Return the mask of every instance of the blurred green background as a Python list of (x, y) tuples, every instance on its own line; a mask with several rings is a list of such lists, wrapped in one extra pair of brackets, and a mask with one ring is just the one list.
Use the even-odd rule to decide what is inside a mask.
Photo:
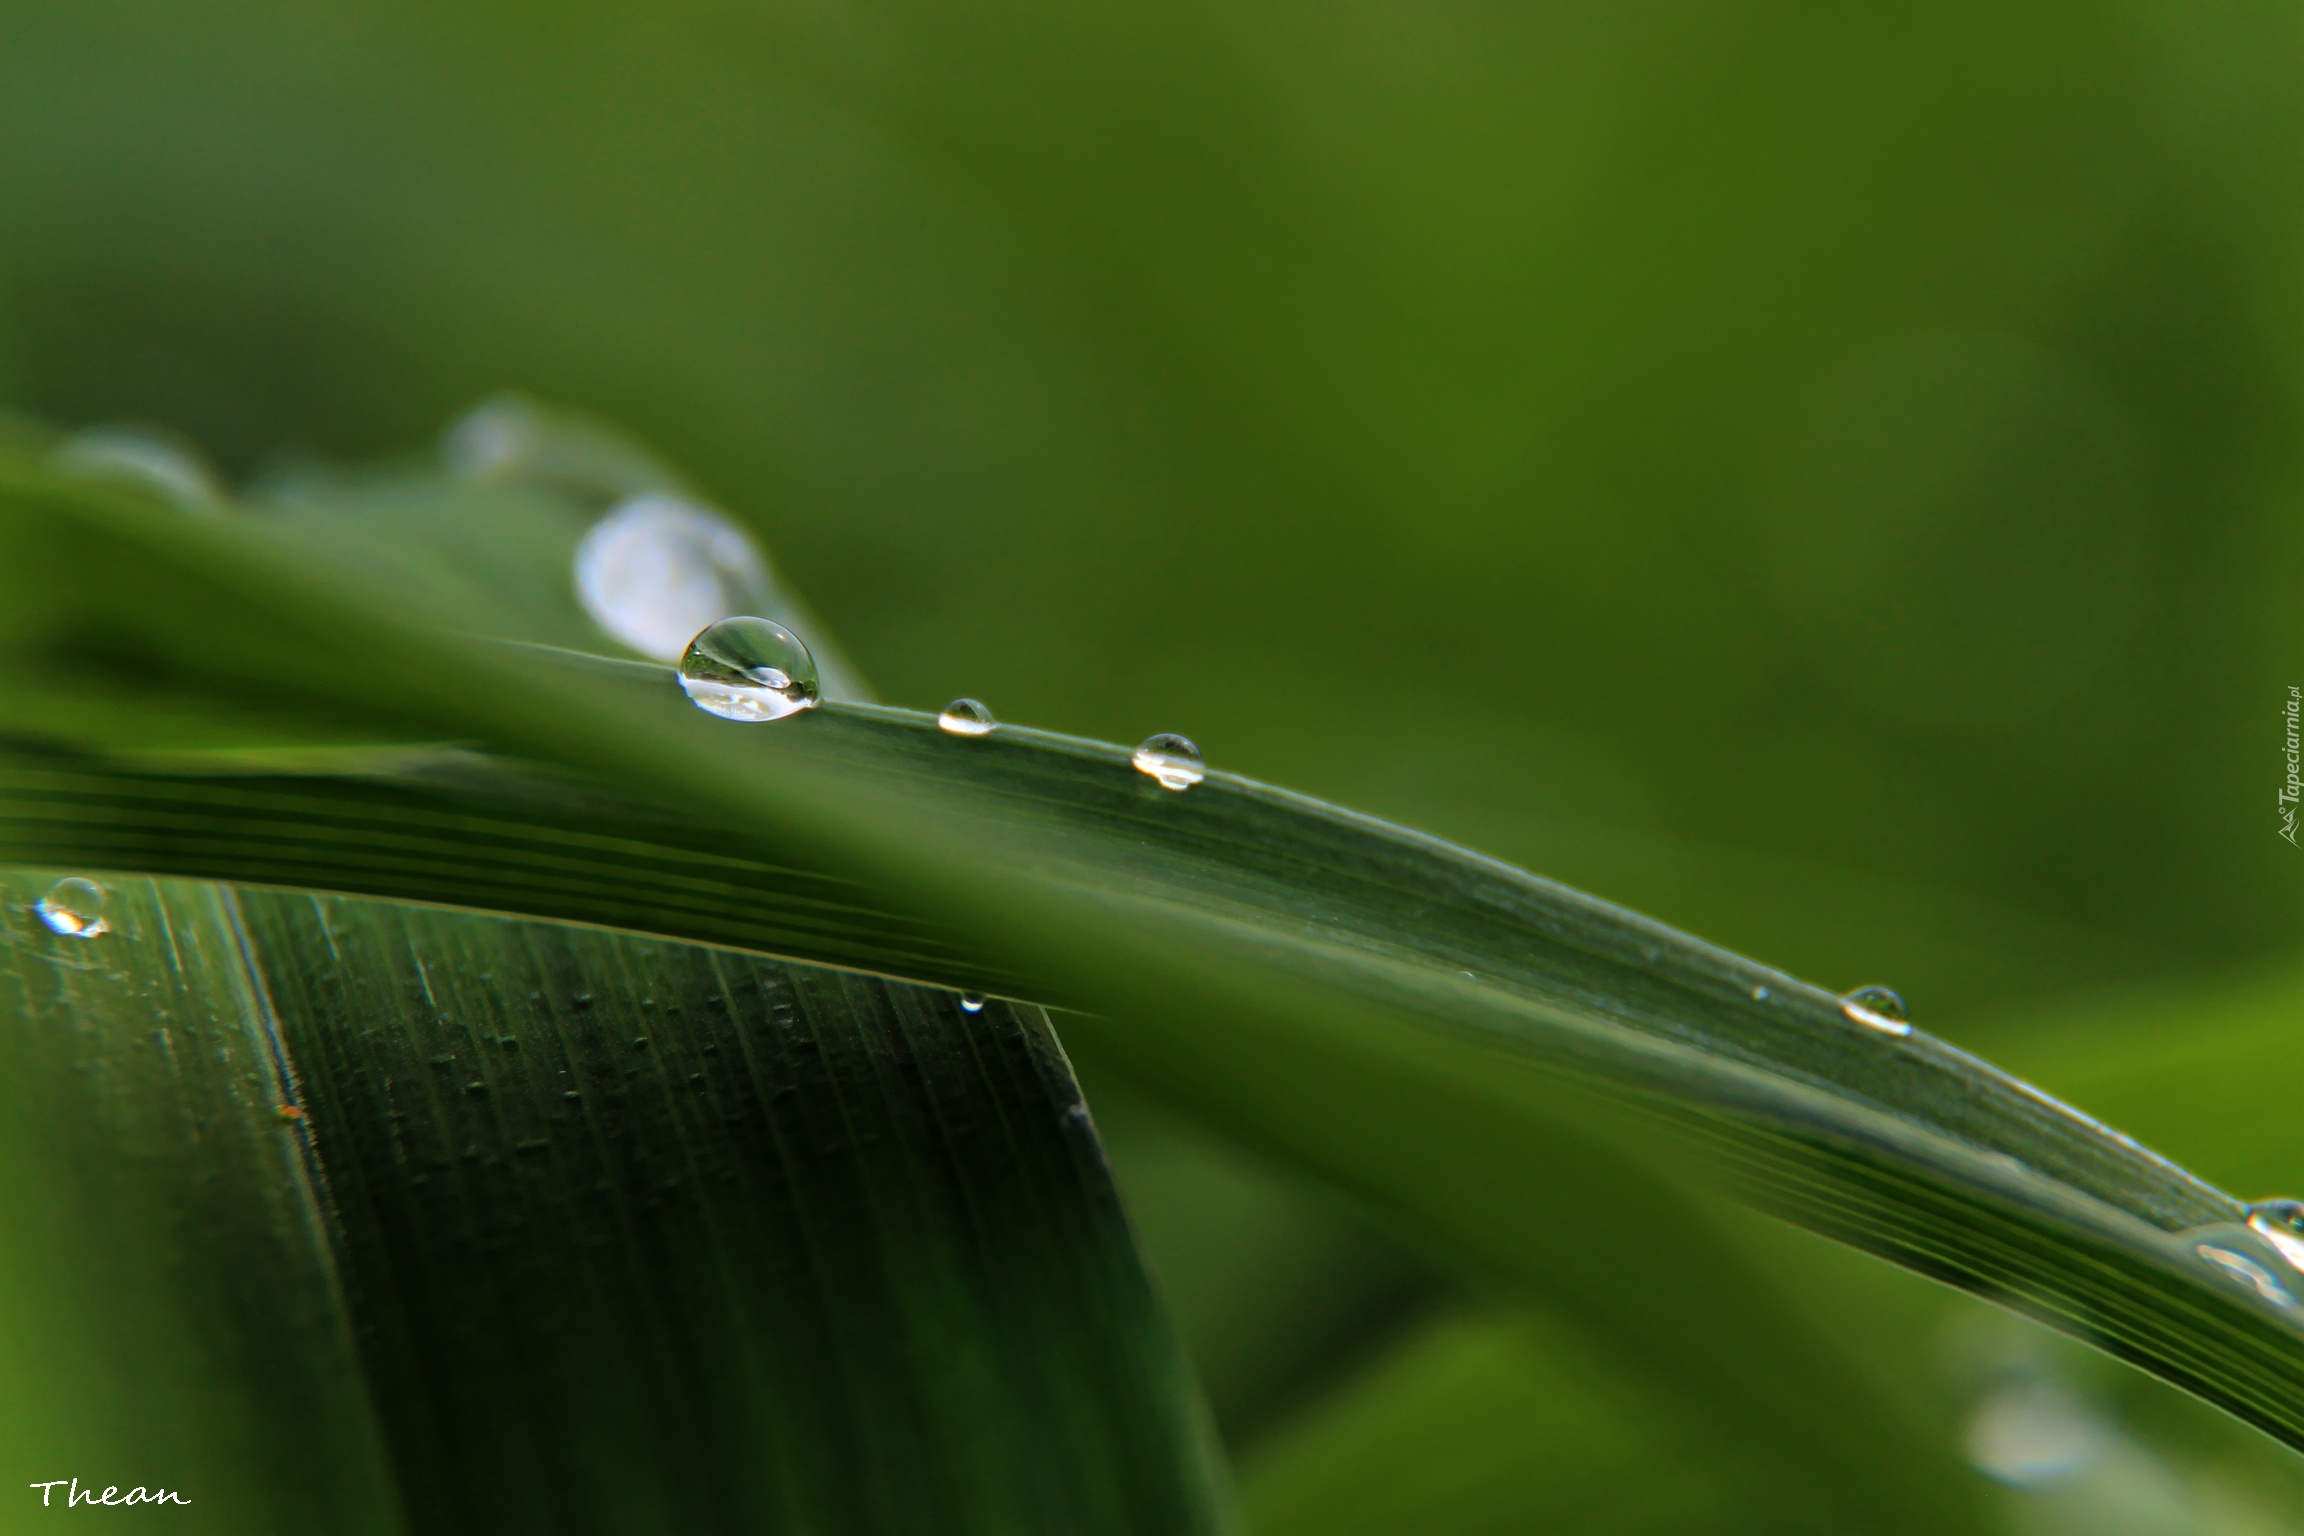
[[(2019, 1051), (2024, 1018), (2134, 995), (2174, 999), (2150, 1029), (2182, 1030), (2185, 987), (2279, 975), (2298, 946), (2299, 854), (2276, 837), (2282, 702), (2304, 671), (2304, 15), (2272, 0), (1955, 0), (1845, 7), (1799, 0), (0, 0), (0, 402), (63, 425), (143, 419), (182, 429), (237, 479), (306, 457), (422, 452), (474, 400), (506, 388), (598, 413), (661, 447), (761, 535), (784, 571), (891, 701), (932, 708), (956, 692), (1008, 719), (1130, 742), (1158, 729), (1194, 736), (1215, 763), (1442, 833), (1838, 988), (1897, 985), (1923, 1027)], [(1329, 1400), (1403, 1329), (1458, 1327), (1416, 1358), (1442, 1374), (1490, 1369), (1472, 1326), (1417, 1321), (1450, 1293), (1330, 1199), (1101, 1082), (1082, 1064), (1172, 1300), (1237, 1447)], [(2251, 1058), (2267, 1112), (2286, 1095), (2281, 1056)], [(2214, 1106), (2162, 1130), (2178, 1155)]]

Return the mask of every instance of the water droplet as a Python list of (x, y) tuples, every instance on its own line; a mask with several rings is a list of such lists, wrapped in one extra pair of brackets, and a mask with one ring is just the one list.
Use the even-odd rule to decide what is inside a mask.
[(2194, 1244), (2195, 1253), (2229, 1276), (2250, 1285), (2263, 1300), (2284, 1308), (2294, 1306), (2294, 1299), (2268, 1269), (2231, 1247), (2209, 1241)]
[(1753, 987), (1749, 993), (1753, 1001), (1762, 1002), (1769, 1000), (1772, 994), (1768, 987), (1762, 985)]
[(527, 401), (506, 394), (483, 402), (452, 423), (441, 438), (442, 459), (451, 473), (467, 479), (486, 481), (511, 477), (536, 458), (546, 432), (540, 412)]
[(58, 881), (36, 903), (36, 913), (47, 928), (59, 935), (88, 939), (99, 937), (111, 931), (104, 915), (107, 899), (104, 888), (83, 878), (70, 877)]
[(1970, 1462), (1995, 1480), (2017, 1487), (2038, 1487), (2062, 1481), (2083, 1473), (2111, 1447), (2114, 1436), (2110, 1424), (2071, 1393), (2048, 1381), (2028, 1380), (2003, 1385), (1985, 1398), (1969, 1421), (1964, 1446)]
[(805, 644), (790, 631), (772, 621), (755, 617), (736, 617), (715, 622), (696, 636), (678, 662), (681, 687), (698, 707), (726, 719), (753, 722), (776, 720), (817, 706), (820, 697), (817, 667)]
[(674, 494), (652, 493), (632, 497), (615, 506), (593, 526), (576, 549), (573, 570), (574, 589), (585, 611), (604, 632), (636, 652), (667, 663), (679, 660), (692, 637), (705, 627), (729, 616), (757, 612), (774, 607), (772, 584), (764, 558), (746, 531), (712, 509)]
[(49, 454), (50, 467), (75, 478), (132, 488), (157, 497), (184, 511), (211, 515), (223, 511), (228, 501), (221, 481), (195, 445), (179, 435), (160, 428), (125, 424), (87, 428), (64, 439)]
[(938, 726), (947, 733), (965, 737), (981, 737), (996, 729), (997, 721), (987, 707), (973, 698), (960, 697), (953, 700), (945, 706), (938, 716)]
[(1850, 993), (1842, 1000), (1842, 1012), (1852, 1021), (1892, 1035), (1901, 1036), (1910, 1035), (1911, 1028), (1903, 1001), (1892, 989), (1881, 986), (1865, 986)]
[(980, 1013), (985, 1007), (985, 1000), (982, 996), (973, 994), (963, 994), (958, 1001), (963, 1011), (971, 1014)]
[(1172, 734), (1159, 734), (1149, 738), (1133, 751), (1132, 762), (1136, 770), (1152, 778), (1165, 789), (1181, 792), (1201, 782), (1205, 773), (1203, 758), (1197, 746), (1187, 738)]
[(578, 414), (549, 408), (511, 393), (486, 400), (452, 423), (442, 434), (440, 449), (444, 467), (460, 479), (486, 484), (513, 482), (543, 483), (581, 497), (603, 500), (681, 489), (680, 477), (652, 452), (607, 424)]
[(2292, 1199), (2277, 1199), (2254, 1203), (2248, 1207), (2247, 1226), (2276, 1250), (2292, 1268), (2304, 1272), (2304, 1202)]

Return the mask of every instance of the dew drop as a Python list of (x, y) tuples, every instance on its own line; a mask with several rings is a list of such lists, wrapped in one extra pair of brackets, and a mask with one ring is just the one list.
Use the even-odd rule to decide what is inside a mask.
[(1903, 999), (1891, 989), (1881, 986), (1866, 986), (1847, 994), (1842, 1003), (1842, 1012), (1852, 1021), (1889, 1034), (1899, 1036), (1910, 1035), (1911, 1029)]
[(2273, 1199), (2248, 1206), (2247, 1226), (2272, 1247), (2294, 1269), (2304, 1273), (2304, 1202), (2292, 1199)]
[(985, 1007), (985, 1000), (982, 996), (973, 994), (963, 994), (959, 1000), (960, 1006), (964, 1012), (972, 1014), (980, 1013)]
[(971, 698), (961, 697), (953, 700), (945, 706), (938, 716), (938, 727), (946, 733), (964, 737), (980, 737), (988, 734), (996, 728), (997, 722), (985, 704)]
[(104, 888), (83, 878), (69, 877), (55, 883), (36, 903), (36, 913), (47, 928), (59, 935), (92, 940), (109, 932), (109, 925), (104, 915), (107, 899)]
[(210, 515), (224, 510), (228, 500), (220, 479), (194, 444), (179, 435), (157, 427), (122, 424), (87, 428), (64, 439), (49, 454), (50, 467), (72, 477), (135, 489), (156, 496), (183, 511)]
[(681, 688), (698, 707), (725, 719), (753, 722), (777, 720), (815, 707), (821, 699), (816, 661), (800, 638), (774, 621), (748, 616), (723, 619), (699, 632), (679, 660)]
[(1198, 747), (1186, 737), (1172, 734), (1159, 734), (1149, 738), (1133, 751), (1132, 762), (1136, 770), (1152, 778), (1164, 789), (1181, 792), (1201, 782), (1205, 774), (1204, 762)]
[(2201, 1242), (2194, 1245), (2195, 1253), (2227, 1275), (2250, 1286), (2265, 1301), (2284, 1308), (2295, 1306), (2294, 1298), (2265, 1267), (2231, 1247), (2216, 1242)]
[(649, 450), (603, 423), (572, 413), (551, 409), (515, 394), (502, 394), (480, 403), (451, 424), (442, 435), (440, 450), (444, 468), (455, 477), (482, 485), (521, 482), (549, 485), (595, 503), (657, 491), (678, 491), (680, 478)]
[(484, 401), (451, 424), (441, 438), (442, 459), (450, 472), (464, 479), (487, 481), (506, 478), (518, 473), (537, 457), (547, 431), (541, 413), (527, 401), (507, 394)]
[(1751, 987), (1750, 996), (1756, 1002), (1764, 1002), (1769, 1000), (1772, 995), (1770, 989), (1763, 985)]
[(573, 581), (580, 604), (601, 630), (638, 653), (666, 663), (678, 660), (698, 631), (724, 618), (773, 608), (773, 589), (766, 562), (747, 533), (720, 513), (686, 498), (662, 492), (631, 496), (607, 512), (583, 538), (574, 556)]

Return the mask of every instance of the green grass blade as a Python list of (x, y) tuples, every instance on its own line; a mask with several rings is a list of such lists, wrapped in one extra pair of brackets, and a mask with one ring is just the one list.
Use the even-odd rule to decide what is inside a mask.
[(971, 1016), (952, 993), (660, 941), (359, 902), (251, 892), (241, 898), (325, 1161), (373, 1383), (412, 1511), (429, 1530), (1213, 1531), (1220, 1524), (1192, 1386), (1146, 1283), (1067, 1066), (1039, 1010), (994, 1004)]
[[(174, 857), (241, 879), (366, 889), (709, 938), (953, 984), (981, 983), (1100, 1014), (1105, 1048), (1167, 1092), (1399, 1208), (1477, 1259), (1541, 1282), (1744, 1405), (1769, 1433), (1913, 1492), (1908, 1520), (1943, 1528), (1941, 1484), (1904, 1445), (1868, 1453), (1823, 1364), (1768, 1383), (1761, 1351), (1715, 1325), (1764, 1313), (1666, 1173), (1690, 1145), (1747, 1197), (1935, 1275), (2030, 1306), (2287, 1436), (2304, 1435), (2304, 1347), (2268, 1293), (2201, 1259), (2183, 1230), (2238, 1215), (2217, 1192), (1925, 1035), (1895, 1039), (1849, 1021), (1831, 996), (1505, 866), (1298, 797), (1222, 776), (1178, 798), (1128, 770), (1121, 750), (1018, 731), (964, 744), (899, 711), (827, 710), (789, 727), (750, 730), (703, 718), (668, 690), (425, 633), (351, 575), (246, 529), (195, 526), (100, 497), (23, 488), (0, 519), (15, 606), (5, 638), (20, 679), (5, 702), (20, 728), (105, 749), (150, 739), (149, 723), (88, 705), (171, 699), (232, 751), (370, 740), (463, 741), (619, 786), (611, 796), (444, 760), (432, 781), (372, 758), (334, 778), (144, 776), (64, 762), (11, 774), (8, 837), (27, 856), (167, 869)], [(1668, 1238), (1684, 1269), (1637, 1286), (1559, 1234), (1628, 1210)]]

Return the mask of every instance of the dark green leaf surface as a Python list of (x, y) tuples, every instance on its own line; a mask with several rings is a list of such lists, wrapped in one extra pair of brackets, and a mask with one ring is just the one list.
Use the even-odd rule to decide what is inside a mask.
[[(177, 881), (111, 880), (107, 936), (86, 941), (49, 932), (33, 909), (50, 879), (0, 871), (0, 1380), (0, 1455), (9, 1488), (0, 1523), (13, 1532), (59, 1522), (139, 1521), (228, 1536), (324, 1531), (373, 1536), (404, 1531), (383, 1433), (366, 1394), (326, 1226), (325, 1196), (311, 1177), (303, 1131), (278, 1113), (290, 1096), (259, 987), (228, 905), (216, 887)], [(48, 1509), (26, 1484), (77, 1477), (83, 1490), (165, 1488), (190, 1502), (123, 1512), (64, 1508), (72, 1489), (53, 1489)]]
[[(95, 1281), (64, 1313), (93, 1319), (54, 1342), (47, 1310), (20, 1309), (19, 1349), (89, 1348), (95, 1383), (137, 1391), (141, 1415), (101, 1401), (44, 1425), (18, 1453), (63, 1471), (185, 1488), (217, 1531), (391, 1530), (466, 1531), (1215, 1532), (1221, 1504), (1195, 1392), (1142, 1271), (1068, 1068), (1039, 1010), (995, 1003), (970, 1016), (952, 993), (657, 940), (360, 901), (138, 880), (114, 881), (114, 932), (88, 941), (46, 933), (28, 910), (39, 883), (13, 878), (8, 949), (12, 1080), (41, 1090), (37, 1112), (10, 1120), (18, 1177), (60, 1160), (80, 1201), (65, 1244), (102, 1245), (109, 1263), (60, 1264), (21, 1190), (5, 1218), (16, 1286)], [(42, 1414), (52, 1372), (11, 1376), (10, 1415)]]
[(1146, 1284), (1068, 1069), (1039, 1010), (998, 1004), (970, 1016), (952, 993), (659, 941), (354, 902), (252, 892), (242, 898), (329, 1172), (367, 1365), (422, 1529), (574, 1531), (1191, 1532), (1217, 1527), (1192, 1389)]

